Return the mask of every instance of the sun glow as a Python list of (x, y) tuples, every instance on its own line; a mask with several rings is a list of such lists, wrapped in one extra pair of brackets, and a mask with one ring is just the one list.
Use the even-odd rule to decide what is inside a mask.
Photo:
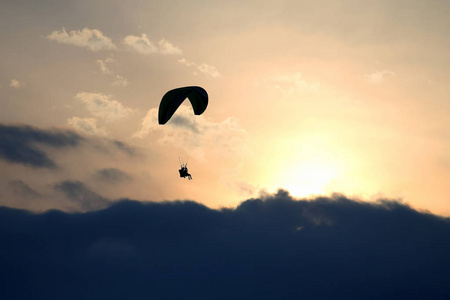
[[(295, 141), (291, 139), (285, 139), (284, 146), (277, 156), (273, 161), (271, 167), (278, 171), (270, 173), (275, 176), (269, 179), (271, 188), (275, 189), (282, 188), (288, 190), (294, 197), (305, 197), (313, 195), (321, 195), (330, 193), (338, 180), (341, 181), (345, 171), (343, 165), (345, 157), (331, 141), (323, 135), (311, 135)], [(277, 186), (273, 186), (274, 182)]]
[(333, 180), (337, 178), (340, 173), (338, 167), (330, 163), (313, 159), (314, 160), (309, 160), (299, 164), (296, 164), (289, 168), (284, 170), (284, 176), (282, 176), (283, 188), (287, 189), (293, 196), (300, 197), (304, 197), (312, 195), (324, 194), (327, 192), (327, 188), (332, 184)]

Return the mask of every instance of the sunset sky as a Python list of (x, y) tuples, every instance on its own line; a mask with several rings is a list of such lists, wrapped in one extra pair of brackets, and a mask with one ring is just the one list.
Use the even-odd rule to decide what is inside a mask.
[[(450, 84), (450, 17), (450, 2), (413, 0), (349, 1), (168, 1), (99, 1), (18, 1), (2, 0), (0, 4), (0, 188), (0, 205), (41, 211), (54, 208), (69, 211), (86, 211), (103, 207), (105, 203), (123, 198), (145, 201), (179, 200), (190, 199), (212, 208), (235, 207), (243, 200), (275, 192), (281, 188), (298, 198), (337, 193), (366, 201), (382, 198), (397, 199), (418, 209), (445, 216), (450, 216)], [(157, 125), (157, 110), (162, 96), (170, 89), (191, 85), (202, 86), (209, 93), (209, 106), (202, 116), (194, 116), (187, 100), (177, 113), (184, 123)], [(178, 178), (179, 157), (187, 162), (193, 181)]]
[[(3, 299), (261, 299), (450, 299), (450, 83), (450, 0), (206, 0), (0, 0), (0, 294)], [(210, 96), (206, 112), (195, 116), (189, 101), (185, 101), (166, 125), (158, 125), (158, 107), (167, 91), (184, 86), (202, 86)], [(187, 163), (193, 180), (179, 177), (180, 162)]]

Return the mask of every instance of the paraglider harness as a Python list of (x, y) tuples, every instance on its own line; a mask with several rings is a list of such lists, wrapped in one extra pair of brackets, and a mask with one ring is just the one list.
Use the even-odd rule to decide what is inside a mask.
[(183, 164), (180, 159), (180, 163), (181, 169), (179, 171), (180, 177), (183, 178), (187, 177), (190, 180), (192, 180), (192, 178), (191, 174), (188, 173), (187, 165), (187, 161), (185, 164)]

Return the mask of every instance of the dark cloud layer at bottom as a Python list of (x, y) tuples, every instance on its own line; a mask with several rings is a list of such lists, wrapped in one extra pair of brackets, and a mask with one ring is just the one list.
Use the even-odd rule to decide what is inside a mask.
[(55, 211), (40, 214), (0, 207), (0, 279), (3, 299), (448, 299), (450, 295), (450, 259), (450, 220), (418, 212), (402, 204), (386, 201), (373, 204), (349, 200), (344, 197), (320, 198), (309, 201), (297, 201), (281, 190), (276, 195), (245, 201), (235, 209), (213, 210), (194, 202), (145, 203), (124, 200), (106, 209), (93, 212), (71, 214)]

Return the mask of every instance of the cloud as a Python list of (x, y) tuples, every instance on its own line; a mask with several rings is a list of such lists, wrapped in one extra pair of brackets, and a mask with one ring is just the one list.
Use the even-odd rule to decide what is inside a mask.
[(68, 125), (75, 129), (77, 131), (84, 133), (84, 134), (102, 136), (108, 136), (108, 134), (106, 130), (102, 128), (97, 127), (97, 123), (96, 119), (92, 118), (86, 118), (72, 117), (67, 120)]
[(222, 121), (217, 122), (206, 119), (202, 116), (194, 116), (190, 104), (183, 103), (165, 126), (158, 125), (158, 108), (150, 109), (142, 120), (141, 128), (132, 136), (136, 138), (144, 138), (148, 135), (155, 132), (163, 133), (159, 140), (160, 143), (169, 144), (176, 146), (180, 146), (180, 141), (184, 141), (192, 151), (197, 151), (198, 158), (204, 155), (201, 149), (201, 145), (214, 145), (213, 148), (222, 152), (236, 155), (238, 153), (242, 155), (247, 151), (247, 132), (241, 127), (236, 119), (230, 117)]
[(299, 92), (304, 93), (317, 93), (321, 90), (321, 86), (319, 82), (312, 82), (305, 80), (300, 72), (295, 72), (293, 73), (289, 73), (273, 75), (263, 78), (257, 81), (256, 84), (271, 88), (274, 88), (288, 95), (292, 95)]
[(113, 64), (117, 64), (117, 61), (111, 57), (109, 57), (101, 61), (100, 59), (96, 61), (99, 67), (102, 74), (107, 75), (114, 76), (114, 79), (112, 83), (113, 86), (121, 87), (125, 87), (128, 86), (129, 82), (128, 82), (127, 78), (124, 77), (119, 75), (115, 75), (111, 67)]
[(183, 52), (178, 48), (168, 41), (164, 39), (160, 40), (157, 45), (150, 41), (146, 34), (142, 34), (139, 38), (139, 36), (129, 35), (124, 38), (123, 43), (129, 47), (129, 48), (134, 50), (142, 54), (154, 54), (159, 53), (157, 54), (174, 55), (179, 55)]
[(241, 195), (250, 196), (254, 195), (257, 190), (257, 187), (247, 182), (243, 181), (232, 181), (232, 183), (231, 187), (236, 189), (239, 193)]
[(159, 48), (159, 52), (163, 54), (172, 55), (181, 55), (182, 53), (181, 49), (172, 45), (173, 44), (164, 39), (163, 39), (158, 42)]
[[(361, 202), (337, 195), (304, 200), (293, 199), (285, 190), (245, 201), (235, 208), (214, 210), (193, 202), (166, 202), (162, 203), (121, 201), (105, 209), (83, 213), (65, 213), (58, 211), (35, 213), (2, 207), (0, 211), (0, 235), (5, 246), (0, 248), (0, 279), (4, 287), (2, 292), (5, 299), (22, 298), (33, 298), (38, 287), (40, 298), (84, 299), (88, 298), (217, 299), (292, 299), (296, 294), (306, 299), (399, 299), (445, 299), (450, 292), (449, 282), (450, 220), (416, 211), (401, 203), (385, 200), (374, 203)], [(74, 199), (83, 198), (86, 189), (75, 182), (61, 188)]]
[(42, 195), (38, 192), (26, 184), (24, 181), (20, 180), (12, 180), (14, 181), (10, 181), (9, 186), (14, 196), (23, 200), (32, 200), (37, 199), (42, 197)]
[(101, 93), (94, 93), (80, 92), (74, 97), (84, 103), (91, 114), (107, 122), (111, 122), (124, 117), (131, 113), (131, 109), (125, 107), (119, 102), (115, 100), (112, 96), (108, 96)]
[(118, 153), (123, 153), (130, 157), (136, 156), (137, 152), (135, 148), (123, 142), (116, 140), (103, 137), (97, 135), (93, 137), (83, 136), (71, 130), (63, 129), (42, 129), (26, 125), (8, 125), (0, 124), (0, 159), (10, 163), (19, 164), (30, 167), (39, 168), (55, 169), (59, 166), (53, 159), (51, 154), (56, 154), (54, 150), (62, 151), (66, 149), (71, 149), (83, 147), (88, 147), (94, 151), (90, 151), (96, 156), (100, 151), (104, 157), (105, 154), (114, 155)]
[(196, 66), (196, 63), (195, 63), (188, 61), (184, 58), (181, 59), (177, 61), (184, 65), (188, 67), (195, 66)]
[(92, 191), (83, 183), (79, 181), (71, 181), (67, 180), (59, 183), (54, 186), (54, 189), (61, 192), (70, 200), (80, 206), (82, 210), (86, 211), (90, 210), (101, 209), (106, 207), (110, 204), (109, 200), (99, 195)]
[(112, 84), (114, 86), (120, 87), (124, 87), (128, 86), (129, 83), (128, 82), (127, 78), (123, 77), (119, 75), (116, 75), (116, 76)]
[(88, 260), (99, 261), (106, 263), (111, 261), (122, 262), (126, 263), (130, 259), (134, 257), (139, 254), (139, 250), (130, 242), (126, 240), (122, 239), (117, 239), (106, 237), (107, 238), (102, 238), (92, 244), (89, 248), (87, 252), (88, 256)]
[(133, 135), (134, 138), (141, 138), (141, 139), (145, 137), (152, 131), (157, 129), (158, 125), (155, 124), (158, 124), (158, 108), (152, 108), (147, 112), (146, 116), (142, 119), (141, 124), (141, 128), (136, 132)]
[(123, 41), (123, 43), (138, 52), (144, 54), (149, 54), (156, 53), (158, 50), (156, 46), (149, 40), (146, 34), (142, 34), (142, 36), (141, 37), (130, 35), (125, 37)]
[(205, 63), (199, 65), (199, 64), (192, 62), (188, 61), (184, 58), (178, 60), (180, 63), (188, 67), (194, 67), (195, 69), (194, 75), (195, 74), (196, 76), (199, 72), (211, 77), (215, 78), (220, 77), (220, 73), (219, 72), (216, 68), (215, 66), (209, 65)]
[(99, 66), (100, 70), (101, 70), (102, 74), (108, 74), (106, 75), (112, 74), (112, 72), (109, 67), (109, 65), (116, 62), (116, 60), (110, 57), (104, 60), (100, 60), (100, 59), (96, 61)]
[(66, 44), (87, 48), (92, 51), (109, 50), (117, 48), (112, 42), (110, 38), (106, 36), (104, 36), (102, 32), (96, 29), (92, 29), (85, 28), (81, 31), (77, 31), (73, 30), (68, 33), (65, 28), (58, 30), (52, 32), (47, 38), (56, 42)]
[(383, 83), (386, 79), (386, 78), (394, 76), (396, 74), (392, 71), (388, 70), (381, 70), (383, 71), (378, 71), (365, 76), (367, 82), (374, 85)]
[(14, 79), (13, 78), (10, 82), (10, 87), (17, 89), (24, 87), (26, 85), (22, 82), (17, 81), (19, 80)]
[(126, 154), (130, 156), (134, 156), (136, 153), (137, 152), (135, 148), (123, 142), (116, 140), (111, 140), (110, 143), (117, 149)]
[(55, 129), (45, 130), (25, 125), (6, 125), (0, 124), (0, 158), (11, 163), (17, 163), (36, 168), (56, 168), (56, 163), (38, 146), (49, 146), (55, 148), (71, 148), (78, 146), (83, 139), (78, 135), (72, 131)]
[(116, 168), (106, 168), (98, 170), (94, 175), (94, 178), (102, 182), (112, 184), (119, 184), (121, 183), (130, 181), (132, 179), (131, 176), (124, 172)]

